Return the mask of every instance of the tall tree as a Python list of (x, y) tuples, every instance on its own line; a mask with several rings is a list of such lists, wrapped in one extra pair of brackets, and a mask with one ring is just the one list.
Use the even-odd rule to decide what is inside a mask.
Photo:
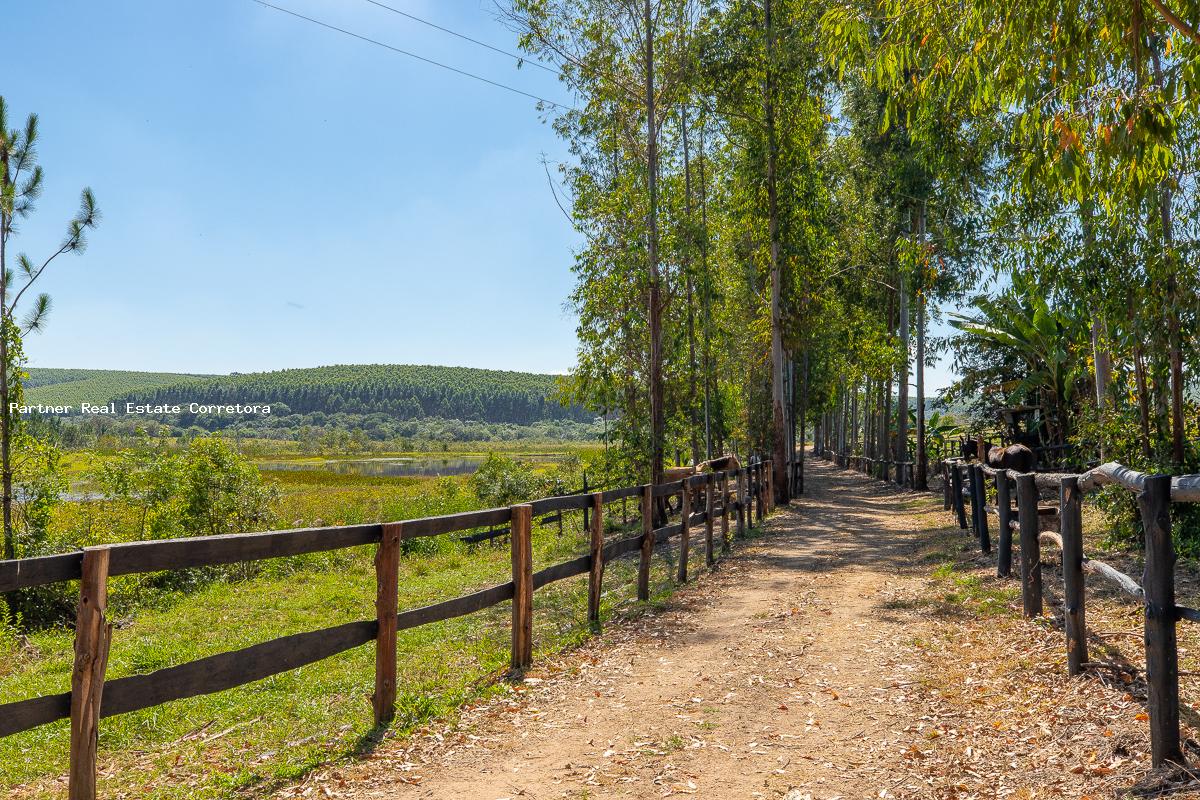
[(23, 128), (9, 128), (7, 108), (4, 98), (0, 96), (0, 426), (0, 427), (0, 476), (5, 558), (15, 558), (16, 550), (13, 523), (13, 443), (21, 418), (14, 405), (20, 401), (22, 381), (21, 363), (19, 358), (21, 337), (44, 326), (51, 306), (50, 297), (44, 293), (37, 295), (25, 317), (18, 322), (16, 315), (21, 302), (53, 262), (61, 255), (82, 252), (86, 246), (86, 233), (98, 223), (99, 215), (91, 189), (82, 190), (79, 210), (70, 221), (62, 244), (39, 262), (22, 253), (16, 255), (14, 271), (9, 264), (10, 239), (18, 232), (16, 222), (29, 216), (42, 189), (43, 171), (37, 159), (38, 117), (30, 113)]

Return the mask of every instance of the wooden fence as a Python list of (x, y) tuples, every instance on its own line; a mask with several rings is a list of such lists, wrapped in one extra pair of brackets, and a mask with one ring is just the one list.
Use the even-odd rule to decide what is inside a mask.
[[(463, 616), (511, 600), (511, 667), (518, 675), (532, 663), (533, 593), (552, 582), (588, 574), (588, 621), (599, 630), (601, 587), (605, 564), (638, 553), (637, 596), (642, 602), (649, 598), (650, 560), (654, 549), (678, 540), (679, 556), (676, 580), (686, 582), (692, 529), (702, 524), (706, 562), (710, 567), (729, 548), (731, 512), (738, 536), (773, 509), (770, 462), (752, 462), (743, 468), (697, 475), (674, 482), (547, 498), (515, 506), (395, 522), (123, 543), (89, 548), (60, 555), (0, 561), (0, 594), (68, 580), (80, 580), (71, 691), (0, 704), (0, 736), (8, 736), (64, 718), (70, 718), (69, 798), (91, 800), (95, 797), (97, 734), (100, 719), (152, 707), (175, 700), (222, 691), (316, 662), (375, 640), (376, 672), (372, 702), (376, 724), (385, 724), (393, 717), (396, 695), (397, 631)], [(221, 565), (371, 545), (375, 546), (376, 618), (284, 637), (148, 673), (105, 681), (112, 627), (106, 618), (107, 580), (113, 576)], [(398, 585), (402, 541), (500, 525), (509, 526), (512, 580), (429, 606), (398, 612)], [(533, 517), (573, 510), (590, 511), (588, 554), (533, 572), (531, 534)], [(641, 499), (641, 533), (604, 542), (604, 506), (633, 497)], [(678, 522), (654, 528), (656, 498), (679, 497)], [(716, 523), (720, 523), (720, 542), (715, 541)]]
[[(1082, 473), (1019, 473), (953, 457), (941, 463), (944, 509), (953, 511), (960, 529), (972, 529), (982, 553), (993, 552), (988, 516), (996, 516), (998, 537), (996, 551), (997, 576), (1010, 577), (1013, 560), (1013, 531), (1017, 533), (1023, 613), (1029, 619), (1043, 615), (1043, 583), (1041, 545), (1046, 542), (1062, 553), (1064, 626), (1068, 675), (1078, 675), (1089, 665), (1085, 606), (1087, 574), (1099, 578), (1141, 602), (1144, 608), (1144, 639), (1152, 765), (1157, 767), (1169, 762), (1187, 764), (1181, 748), (1178, 654), (1176, 624), (1181, 621), (1200, 622), (1200, 611), (1175, 604), (1175, 553), (1171, 533), (1171, 503), (1200, 502), (1200, 475), (1169, 476), (1144, 474), (1112, 462)], [(1145, 571), (1140, 581), (1099, 560), (1087, 557), (1083, 550), (1082, 501), (1084, 493), (1108, 484), (1135, 492), (1144, 531)], [(836, 462), (868, 472), (867, 460), (830, 454)], [(1040, 502), (1041, 489), (1057, 491), (1057, 504)], [(996, 503), (988, 504), (988, 482), (993, 484)]]

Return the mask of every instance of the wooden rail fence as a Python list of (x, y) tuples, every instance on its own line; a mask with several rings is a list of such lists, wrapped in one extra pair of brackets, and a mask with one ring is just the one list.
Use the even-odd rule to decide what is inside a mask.
[[(1169, 762), (1186, 765), (1181, 745), (1178, 653), (1176, 625), (1181, 621), (1200, 622), (1200, 611), (1175, 604), (1175, 552), (1171, 535), (1171, 504), (1200, 502), (1200, 475), (1177, 476), (1145, 474), (1116, 463), (1105, 464), (1083, 473), (1018, 473), (954, 457), (941, 462), (943, 508), (954, 513), (959, 528), (972, 530), (982, 553), (992, 553), (988, 515), (995, 516), (998, 524), (996, 564), (998, 577), (1011, 577), (1014, 529), (1018, 535), (1023, 614), (1030, 619), (1044, 614), (1041, 545), (1047, 543), (1062, 553), (1063, 611), (1068, 676), (1079, 675), (1088, 665), (1085, 575), (1097, 577), (1142, 603), (1144, 610), (1144, 640), (1152, 764), (1156, 767)], [(1136, 494), (1144, 531), (1145, 569), (1140, 581), (1102, 561), (1088, 557), (1083, 549), (1082, 502), (1084, 493), (1108, 484), (1122, 487)], [(869, 460), (826, 451), (817, 455), (872, 475)], [(1057, 490), (1058, 505), (1040, 503), (1040, 490)], [(997, 504), (988, 505), (988, 481), (993, 483)], [(1016, 508), (1011, 507), (1015, 488)]]
[[(97, 736), (101, 719), (191, 697), (218, 692), (316, 662), (375, 640), (376, 672), (372, 703), (376, 725), (386, 724), (395, 713), (397, 669), (397, 632), (422, 625), (452, 619), (511, 600), (511, 668), (518, 675), (533, 663), (533, 593), (550, 583), (588, 573), (587, 618), (594, 629), (599, 630), (601, 590), (605, 564), (639, 553), (637, 598), (649, 600), (650, 561), (655, 548), (678, 539), (680, 552), (676, 580), (688, 581), (688, 556), (693, 526), (703, 525), (706, 563), (711, 566), (729, 549), (731, 511), (739, 537), (773, 508), (769, 462), (753, 461), (743, 468), (700, 474), (667, 484), (635, 486), (542, 499), (516, 506), (394, 522), (123, 543), (89, 548), (73, 553), (0, 561), (0, 594), (73, 579), (80, 582), (71, 691), (0, 704), (0, 736), (8, 736), (64, 718), (70, 718), (69, 800), (93, 800), (96, 795)], [(107, 581), (112, 576), (221, 565), (371, 545), (375, 545), (376, 618), (283, 637), (144, 674), (105, 680), (112, 626), (106, 619)], [(511, 581), (423, 607), (398, 612), (399, 565), (402, 541), (501, 525), (510, 533)], [(588, 553), (533, 572), (531, 532), (534, 517), (575, 510), (590, 511)], [(637, 535), (605, 542), (604, 511), (608, 504), (634, 497), (641, 499), (642, 531)], [(681, 497), (679, 522), (654, 528), (655, 498)], [(715, 542), (715, 523), (719, 519), (721, 541)]]

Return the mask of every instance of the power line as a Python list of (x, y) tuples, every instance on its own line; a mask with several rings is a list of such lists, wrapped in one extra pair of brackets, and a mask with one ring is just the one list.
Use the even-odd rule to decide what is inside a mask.
[(411, 52), (330, 24), (282, 7), (274, 5), (264, 0), (250, 0), (258, 4), (325, 28), (415, 59), (516, 94), (521, 95), (560, 109), (569, 110), (573, 107), (565, 105), (490, 79)]
[(374, 0), (364, 0), (367, 2), (378, 7), (472, 43), (506, 56), (516, 59), (521, 63), (526, 63), (556, 75), (560, 74), (558, 70), (522, 55), (507, 51), (453, 30), (416, 16), (412, 14)]

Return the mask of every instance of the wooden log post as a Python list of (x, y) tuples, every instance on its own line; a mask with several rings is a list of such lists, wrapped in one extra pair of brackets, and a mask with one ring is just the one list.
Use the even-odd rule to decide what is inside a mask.
[(533, 580), (531, 534), (532, 522), (532, 505), (522, 504), (511, 508), (511, 552), (513, 589), (511, 634), (512, 640), (511, 666), (513, 670), (520, 672), (532, 665)]
[(1023, 607), (1024, 617), (1031, 618), (1041, 616), (1043, 612), (1042, 569), (1040, 554), (1038, 508), (1038, 498), (1034, 474), (1018, 474), (1016, 478), (1018, 506), (1019, 532), (1021, 555), (1021, 576)]
[(705, 552), (706, 564), (709, 568), (713, 567), (716, 561), (716, 556), (714, 550), (714, 515), (715, 511), (714, 494), (714, 483), (716, 478), (715, 474), (709, 473), (705, 481)]
[(690, 546), (691, 489), (688, 479), (684, 479), (681, 484), (680, 496), (681, 510), (679, 559), (677, 569), (677, 582), (686, 583), (688, 579), (688, 566)]
[(952, 510), (953, 506), (951, 491), (950, 469), (949, 465), (943, 462), (942, 466), (943, 490), (943, 510), (947, 511)]
[(756, 467), (755, 494), (755, 527), (761, 527), (765, 514), (764, 501), (765, 503), (765, 484), (764, 477), (765, 469), (764, 465), (761, 461)]
[(1011, 573), (1012, 553), (1012, 532), (1011, 523), (1012, 517), (1011, 496), (1007, 469), (998, 469), (995, 478), (997, 498), (999, 537), (997, 561), (997, 576), (1003, 578), (1009, 577)]
[(643, 534), (637, 580), (637, 598), (641, 601), (649, 601), (649, 584), (651, 560), (655, 541), (653, 518), (653, 484), (643, 485), (641, 509)]
[(603, 493), (597, 492), (592, 495), (592, 512), (590, 522), (590, 554), (591, 558), (588, 587), (588, 620), (593, 630), (599, 632), (601, 627), (600, 608), (604, 567), (603, 552), (604, 538), (603, 505)]
[(986, 481), (982, 466), (977, 464), (973, 467), (972, 482), (972, 502), (976, 523), (976, 531), (981, 552), (986, 554), (991, 552), (991, 544), (986, 503)]
[(1180, 747), (1178, 665), (1174, 577), (1175, 553), (1171, 536), (1170, 494), (1171, 478), (1166, 475), (1146, 476), (1142, 492), (1138, 497), (1145, 534), (1145, 566), (1143, 580), (1145, 595), (1145, 640), (1152, 764), (1156, 767), (1168, 762), (1186, 764)]
[(731, 500), (731, 496), (729, 488), (729, 472), (723, 472), (721, 478), (721, 550), (723, 554), (728, 553), (730, 549), (729, 524), (729, 505)]
[(1060, 535), (1062, 542), (1062, 561), (1064, 580), (1064, 626), (1067, 643), (1068, 675), (1075, 676), (1082, 672), (1084, 663), (1088, 661), (1086, 638), (1085, 603), (1085, 586), (1083, 570), (1083, 557), (1081, 499), (1077, 477), (1069, 476), (1060, 479)]
[(736, 535), (739, 539), (745, 537), (746, 513), (746, 503), (747, 493), (744, 487), (746, 480), (747, 469), (742, 468), (738, 468), (735, 474), (735, 481), (737, 497), (737, 502)]
[(959, 463), (955, 463), (950, 466), (953, 504), (959, 528), (965, 530), (968, 526), (964, 504), (964, 492), (961, 469)]
[(75, 635), (70, 710), (70, 745), (68, 787), (68, 800), (95, 800), (96, 793), (98, 724), (112, 629), (106, 618), (109, 551), (106, 547), (85, 548), (82, 559), (80, 594)]
[(378, 629), (376, 640), (376, 665), (375, 688), (372, 698), (375, 726), (386, 725), (394, 716), (396, 694), (397, 668), (398, 582), (403, 522), (383, 524), (381, 539), (376, 551), (375, 566), (377, 583), (376, 610)]

